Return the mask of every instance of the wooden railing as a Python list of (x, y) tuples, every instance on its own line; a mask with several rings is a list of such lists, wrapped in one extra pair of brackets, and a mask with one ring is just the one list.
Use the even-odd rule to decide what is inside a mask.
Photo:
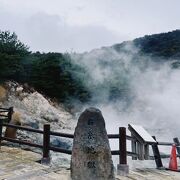
[[(17, 143), (23, 145), (27, 145), (31, 147), (36, 147), (42, 149), (43, 154), (42, 159), (49, 159), (50, 156), (49, 155), (50, 150), (57, 152), (63, 153), (71, 155), (73, 150), (65, 149), (51, 145), (50, 142), (51, 136), (54, 136), (68, 138), (73, 139), (75, 135), (71, 134), (63, 133), (51, 131), (50, 128), (50, 124), (45, 124), (43, 128), (43, 130), (35, 129), (27, 127), (20, 126), (18, 125), (14, 125), (6, 123), (0, 123), (0, 141), (5, 140), (13, 143)], [(31, 132), (44, 135), (43, 136), (43, 143), (41, 144), (39, 144), (31, 142), (18, 139), (14, 139), (6, 137), (2, 135), (2, 129), (3, 127), (10, 128), (14, 128), (20, 130)], [(126, 151), (126, 147), (125, 142), (126, 144), (126, 138), (129, 139), (133, 139), (129, 136), (126, 136), (126, 129), (122, 127), (123, 128), (119, 128), (119, 134), (108, 134), (108, 138), (111, 139), (119, 139), (119, 149), (117, 150), (113, 150), (111, 151), (112, 155), (119, 155), (119, 160), (122, 164), (126, 164), (127, 162), (127, 155), (130, 156), (137, 156), (134, 153)], [(121, 149), (120, 147), (121, 145)]]
[(11, 120), (13, 112), (13, 107), (9, 107), (11, 108), (0, 108), (0, 119), (3, 118), (3, 119), (7, 119), (9, 123), (10, 119)]
[(10, 141), (10, 142), (17, 143), (24, 145), (27, 145), (33, 147), (41, 148), (43, 151), (43, 158), (49, 157), (49, 150), (52, 150), (58, 152), (69, 154), (71, 154), (71, 151), (66, 149), (58, 148), (60, 147), (55, 147), (50, 145), (50, 136), (56, 136), (69, 138), (73, 138), (73, 135), (71, 134), (61, 133), (50, 131), (50, 124), (45, 124), (43, 128), (43, 130), (34, 129), (32, 128), (26, 127), (15, 125), (10, 124), (6, 123), (2, 123), (1, 126), (4, 127), (8, 127), (13, 128), (30, 132), (38, 133), (43, 135), (43, 142), (42, 144), (38, 144), (31, 142), (21, 140), (17, 139), (8, 138), (3, 136), (0, 137), (2, 141), (3, 140)]
[[(55, 136), (60, 137), (73, 139), (74, 135), (73, 134), (63, 133), (51, 131), (50, 126), (50, 124), (46, 124), (43, 126), (43, 130), (35, 129), (27, 127), (9, 124), (10, 123), (4, 123), (3, 121), (5, 120), (0, 119), (0, 144), (1, 146), (1, 141), (4, 140), (14, 143), (22, 144), (23, 145), (27, 145), (31, 147), (36, 147), (42, 149), (42, 159), (47, 160), (50, 158), (50, 152), (51, 150), (57, 152), (63, 153), (71, 155), (73, 150), (65, 149), (51, 145), (50, 142), (51, 136)], [(111, 139), (118, 139), (119, 141), (119, 145), (118, 150), (111, 150), (111, 154), (114, 155), (118, 155), (119, 157), (119, 163), (122, 164), (127, 164), (127, 156), (131, 156), (133, 159), (137, 159), (138, 155), (139, 154), (132, 152), (128, 151), (127, 152), (126, 145), (127, 140), (128, 140), (132, 142), (137, 142), (137, 140), (133, 137), (126, 135), (126, 128), (124, 127), (120, 127), (119, 129), (119, 133), (117, 134), (108, 134), (108, 138)], [(14, 128), (18, 130), (21, 130), (35, 133), (40, 134), (43, 136), (43, 140), (42, 144), (39, 144), (31, 142), (18, 139), (14, 139), (3, 136), (2, 131), (3, 127), (10, 128)], [(166, 154), (161, 155), (158, 148), (158, 145), (173, 146), (171, 145), (175, 143), (177, 146), (178, 155), (176, 156), (180, 157), (180, 144), (178, 139), (174, 137), (174, 143), (166, 142), (159, 142), (152, 144), (151, 143), (153, 151), (154, 155), (155, 156), (148, 156), (148, 159), (154, 159), (158, 168), (162, 166), (161, 158), (168, 158), (171, 156), (169, 155), (164, 155)], [(9, 108), (0, 108), (0, 112), (7, 112), (7, 116), (3, 115), (2, 117), (6, 117), (8, 120), (8, 122), (12, 119), (11, 118), (13, 112), (13, 108)]]

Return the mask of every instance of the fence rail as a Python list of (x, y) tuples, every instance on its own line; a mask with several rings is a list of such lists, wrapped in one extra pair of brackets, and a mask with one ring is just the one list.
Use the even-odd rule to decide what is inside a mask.
[(0, 110), (10, 111), (9, 110), (9, 108), (0, 108)]
[[(50, 130), (50, 124), (45, 124), (43, 128), (43, 130), (36, 129), (22, 126), (15, 125), (7, 123), (3, 123), (3, 119), (0, 119), (0, 144), (1, 146), (1, 141), (4, 140), (14, 143), (25, 145), (32, 147), (36, 147), (42, 149), (43, 155), (42, 159), (49, 159), (50, 155), (50, 150), (71, 155), (72, 154), (72, 150), (60, 148), (61, 147), (52, 146), (50, 143), (51, 136), (55, 136), (60, 137), (73, 139), (74, 138), (74, 134), (63, 133), (59, 132), (55, 132)], [(114, 155), (118, 155), (120, 164), (127, 164), (127, 156), (131, 156), (133, 159), (137, 159), (138, 155), (137, 153), (133, 152), (127, 151), (126, 146), (126, 141), (128, 140), (132, 142), (132, 143), (136, 143), (137, 141), (138, 140), (133, 137), (128, 135), (126, 135), (126, 128), (120, 126), (119, 130), (119, 134), (108, 134), (108, 138), (111, 139), (118, 139), (119, 141), (119, 149), (117, 150), (111, 150), (111, 154)], [(43, 135), (43, 142), (42, 144), (38, 144), (31, 142), (18, 139), (14, 139), (3, 136), (2, 135), (2, 131), (3, 127), (10, 128), (14, 128), (18, 130), (26, 131), (41, 134)], [(172, 146), (173, 143), (167, 142), (159, 142), (155, 141), (158, 143), (151, 144), (153, 149), (154, 155), (155, 156), (148, 156), (149, 159), (155, 159), (157, 167), (161, 167), (162, 165), (161, 158), (169, 158), (170, 156), (171, 155), (162, 154), (160, 155), (158, 147), (158, 145), (168, 146)], [(4, 117), (1, 113), (2, 112), (7, 112), (6, 118), (7, 117), (8, 118), (8, 122), (11, 120), (13, 112), (13, 107), (9, 107), (11, 108), (0, 108), (0, 117), (2, 116)], [(180, 144), (178, 139), (176, 137), (175, 140), (178, 145), (178, 143)], [(178, 157), (180, 157), (180, 153), (177, 156)]]
[[(13, 111), (13, 107), (9, 107), (11, 108), (0, 108), (0, 118), (3, 117), (8, 119), (8, 122), (10, 122), (12, 118)], [(6, 115), (1, 113), (8, 113)]]
[(63, 133), (58, 132), (50, 131), (50, 135), (62, 137), (68, 138), (72, 138), (73, 140), (74, 136), (73, 134)]
[(175, 143), (165, 142), (157, 142), (158, 145), (169, 146), (171, 146)]
[(45, 133), (44, 132), (43, 130), (36, 129), (27, 127), (23, 127), (23, 126), (16, 125), (5, 123), (3, 123), (2, 126), (9, 127), (21, 130), (30, 131), (28, 132), (33, 132), (41, 134)]
[[(52, 136), (56, 136), (60, 137), (73, 139), (74, 137), (74, 135), (73, 134), (63, 133), (58, 132), (50, 131), (50, 126), (49, 124), (45, 124), (43, 130), (36, 129), (22, 126), (5, 123), (0, 122), (0, 131), (1, 129), (0, 136), (0, 140), (5, 140), (13, 143), (17, 143), (23, 145), (27, 145), (31, 147), (36, 147), (42, 149), (43, 154), (43, 158), (49, 158), (49, 151), (51, 150), (57, 152), (63, 153), (71, 155), (72, 154), (72, 150), (65, 149), (58, 147), (50, 145), (50, 137)], [(2, 136), (2, 127), (10, 128), (14, 128), (18, 130), (26, 131), (35, 133), (42, 134), (43, 136), (43, 144), (37, 144), (32, 142), (28, 142), (23, 140), (18, 139), (14, 139)], [(138, 155), (134, 153), (128, 151), (126, 152), (125, 148), (123, 153), (121, 147), (121, 151), (119, 147), (119, 150), (112, 150), (111, 153), (113, 155), (119, 155), (119, 159), (119, 160), (123, 158), (121, 156), (126, 157), (127, 155), (130, 156), (136, 156)], [(123, 142), (122, 139), (123, 136), (119, 134), (108, 134), (108, 138), (111, 139), (119, 139), (119, 143), (120, 141), (123, 145), (127, 138), (129, 140), (135, 140), (131, 137), (126, 135), (125, 134)], [(122, 129), (120, 128), (119, 132), (121, 132)], [(123, 147), (126, 148), (126, 146)], [(120, 148), (120, 143), (119, 146)]]
[(6, 137), (1, 137), (1, 140), (5, 140), (11, 142), (20, 144), (25, 145), (27, 145), (33, 147), (42, 148), (43, 150), (43, 145), (37, 144), (30, 142), (16, 139), (14, 139)]

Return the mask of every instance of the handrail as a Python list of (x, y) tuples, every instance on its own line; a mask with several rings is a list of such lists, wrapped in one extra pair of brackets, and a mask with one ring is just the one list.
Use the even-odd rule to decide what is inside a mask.
[[(6, 123), (2, 123), (2, 126), (9, 127), (21, 130), (30, 131), (28, 132), (33, 132), (41, 134), (45, 133), (44, 132), (43, 130), (36, 129), (23, 126), (15, 125)], [(68, 138), (72, 138), (72, 139), (74, 138), (74, 134), (63, 133), (52, 131), (50, 131), (50, 135), (52, 136), (56, 136)], [(107, 135), (109, 139), (119, 139), (119, 134), (109, 134)], [(157, 142), (157, 145), (171, 146), (175, 143), (165, 142)], [(126, 139), (131, 141), (135, 141), (137, 140), (132, 137), (128, 135), (126, 135)]]
[(74, 138), (74, 135), (72, 134), (62, 133), (58, 132), (50, 131), (50, 135), (62, 137), (69, 138)]
[[(11, 108), (0, 108), (0, 118), (1, 117), (6, 117), (9, 123), (11, 121), (13, 112), (14, 112), (13, 109), (13, 107), (9, 107)], [(7, 114), (8, 115), (2, 114), (1, 113), (2, 113), (6, 112)]]
[(34, 147), (43, 148), (43, 145), (36, 144), (31, 142), (21, 140), (9, 138), (7, 137), (1, 137), (2, 140), (11, 141), (9, 142), (17, 143), (25, 145), (28, 145)]
[(0, 114), (1, 117), (7, 117), (8, 119), (8, 115)]
[(52, 146), (50, 146), (49, 149), (54, 151), (57, 152), (68, 154), (72, 155), (70, 154), (72, 154), (72, 150), (63, 149), (58, 147)]
[(9, 111), (9, 108), (0, 108), (0, 110), (4, 110)]
[[(73, 139), (74, 138), (74, 134), (62, 133), (60, 132), (50, 131), (50, 126), (49, 124), (45, 124), (43, 130), (31, 128), (23, 126), (15, 125), (7, 123), (2, 123), (4, 122), (0, 121), (0, 143), (1, 145), (1, 140), (5, 140), (10, 142), (17, 143), (30, 146), (39, 148), (43, 150), (43, 158), (49, 158), (49, 152), (50, 150), (71, 155), (72, 154), (72, 150), (65, 149), (51, 145), (50, 142), (50, 137), (52, 136), (56, 136), (65, 138), (69, 138)], [(137, 141), (134, 137), (127, 135), (126, 134), (126, 129), (124, 128), (119, 128), (119, 134), (109, 134), (107, 135), (109, 139), (118, 139), (119, 141), (119, 150), (111, 150), (111, 154), (114, 155), (118, 155), (121, 160), (120, 163), (126, 163), (127, 159), (123, 157), (129, 156), (133, 156), (132, 157), (137, 159), (138, 155), (136, 152), (131, 152), (126, 150), (126, 140), (128, 140), (132, 142), (132, 143), (136, 143)], [(31, 142), (18, 139), (16, 139), (5, 137), (2, 136), (2, 129), (3, 125), (5, 127), (13, 128), (25, 131), (37, 133), (43, 135), (43, 144), (38, 144)], [(11, 108), (0, 108), (0, 112), (7, 112), (8, 114), (6, 115), (0, 114), (1, 117), (7, 117), (10, 122), (12, 115), (13, 111), (13, 107), (9, 107)], [(146, 144), (148, 145), (157, 146), (155, 147), (156, 149), (158, 145), (171, 146), (175, 143), (167, 142), (161, 142), (155, 141), (158, 143), (150, 144)], [(167, 158), (171, 156), (167, 154), (159, 154), (160, 159), (161, 158)], [(151, 159), (154, 158), (151, 156), (147, 156)], [(180, 157), (179, 153), (176, 157)], [(122, 132), (123, 129), (123, 134)]]
[[(139, 156), (137, 154), (129, 151), (127, 151), (127, 155), (130, 156), (135, 157)], [(111, 153), (113, 155), (120, 155), (120, 151), (118, 150), (112, 150)]]
[(10, 124), (6, 123), (3, 123), (2, 126), (10, 127), (13, 128), (27, 131), (31, 132), (40, 133), (38, 134), (43, 134), (44, 131), (42, 130), (31, 128), (21, 126), (17, 125)]
[(107, 135), (109, 139), (119, 139), (119, 134), (109, 134)]
[(134, 137), (127, 135), (126, 134), (126, 139), (129, 140), (133, 141), (137, 141)]
[(4, 110), (0, 110), (0, 113), (7, 112), (8, 113), (10, 111)]
[[(17, 129), (24, 130), (37, 133), (43, 134), (43, 130), (36, 129), (23, 126), (16, 125), (5, 123), (3, 123), (2, 126), (11, 127)], [(63, 137), (68, 138), (74, 138), (74, 134), (63, 133), (52, 131), (50, 131), (50, 135), (55, 136)], [(119, 134), (109, 134), (107, 135), (109, 139), (119, 139)], [(126, 135), (126, 139), (128, 140), (137, 141), (134, 138), (128, 135)], [(172, 145), (172, 143), (165, 143), (163, 144), (163, 142), (158, 143), (159, 145)]]
[(175, 143), (165, 142), (157, 142), (158, 146), (159, 145), (171, 146)]

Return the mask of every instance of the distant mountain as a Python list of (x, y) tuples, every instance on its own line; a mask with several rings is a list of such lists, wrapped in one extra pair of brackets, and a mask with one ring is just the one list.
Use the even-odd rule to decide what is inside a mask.
[(133, 43), (136, 47), (140, 49), (140, 53), (153, 56), (157, 56), (169, 59), (170, 58), (175, 58), (180, 59), (180, 30), (175, 30), (175, 31), (164, 33), (157, 34), (151, 35), (147, 35), (143, 37), (135, 39), (132, 41), (124, 42), (120, 44), (117, 44), (113, 46), (117, 51), (121, 51), (122, 47), (124, 47), (124, 45), (126, 45), (130, 43)]

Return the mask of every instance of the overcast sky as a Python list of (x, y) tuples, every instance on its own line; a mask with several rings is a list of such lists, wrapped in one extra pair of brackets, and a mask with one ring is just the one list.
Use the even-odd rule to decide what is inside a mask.
[(0, 30), (6, 30), (15, 31), (20, 39), (25, 43), (29, 45), (32, 51), (42, 51), (46, 52), (50, 51), (63, 52), (70, 52), (74, 51), (78, 52), (89, 51), (95, 48), (112, 45), (116, 43), (120, 43), (125, 40), (129, 40), (148, 34), (150, 34), (171, 31), (176, 29), (180, 29), (180, 0), (0, 0)]

